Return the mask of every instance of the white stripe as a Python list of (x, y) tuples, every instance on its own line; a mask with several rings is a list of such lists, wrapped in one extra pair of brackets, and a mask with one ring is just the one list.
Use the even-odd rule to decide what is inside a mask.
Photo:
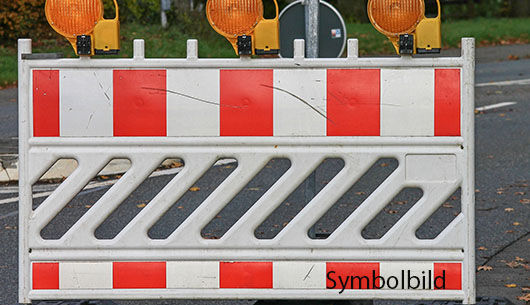
[(273, 289), (326, 289), (326, 262), (273, 262)]
[(169, 69), (167, 73), (167, 136), (220, 136), (220, 72), (216, 69), (202, 69), (198, 70), (176, 69)]
[[(411, 289), (416, 286), (418, 286), (418, 290), (433, 288), (434, 278), (434, 264), (431, 262), (380, 262), (380, 276), (386, 281), (384, 289), (390, 289), (388, 286), (389, 279), (392, 286), (396, 285), (394, 279), (390, 279), (390, 277), (396, 277), (398, 285), (395, 289), (396, 290), (410, 289), (408, 288), (409, 280), (408, 278), (410, 270), (410, 280)], [(429, 282), (429, 270), (431, 275)], [(423, 286), (424, 282), (426, 286)]]
[(502, 103), (476, 108), (476, 111), (480, 111), (478, 112), (485, 111), (500, 108), (509, 106), (517, 104), (516, 102), (505, 102), (503, 103)]
[(498, 86), (502, 86), (521, 85), (530, 85), (530, 79), (523, 79), (521, 80), (505, 81), (497, 82), (481, 83), (476, 85), (476, 87)]
[(326, 104), (327, 94), (326, 90), (327, 86), (327, 73), (325, 69), (317, 69), (313, 70), (274, 70), (274, 136), (326, 136)]
[(65, 262), (59, 264), (59, 288), (68, 290), (77, 289), (113, 289), (112, 262), (79, 263), (78, 262)]
[(417, 69), (413, 70), (399, 69), (381, 69), (381, 136), (434, 136), (434, 69)]
[(219, 289), (219, 262), (167, 262), (167, 289)]
[(60, 71), (60, 136), (80, 136), (84, 137), (93, 136), (113, 136), (113, 70), (64, 69)]

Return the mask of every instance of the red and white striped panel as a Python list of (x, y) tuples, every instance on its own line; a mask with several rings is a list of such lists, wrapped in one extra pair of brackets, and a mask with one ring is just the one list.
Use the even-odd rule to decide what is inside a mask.
[(33, 70), (33, 136), (41, 137), (164, 137), (297, 136), (461, 136), (461, 73), (460, 69), (274, 69), (235, 70), (205, 69), (130, 70), (88, 69)]
[(78, 290), (141, 289), (311, 289), (315, 290), (336, 289), (341, 291), (356, 289), (406, 289), (433, 290), (437, 289), (462, 290), (462, 264), (450, 262), (291, 262), (220, 262), (167, 261), (169, 262), (34, 262), (32, 268), (33, 290)]

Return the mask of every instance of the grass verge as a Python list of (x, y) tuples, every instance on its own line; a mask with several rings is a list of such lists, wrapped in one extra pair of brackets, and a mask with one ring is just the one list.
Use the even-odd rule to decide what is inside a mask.
[[(475, 37), (479, 46), (519, 43), (530, 43), (530, 18), (478, 18), (478, 19), (458, 21), (447, 21), (442, 26), (444, 48), (456, 48), (460, 46), (461, 37)], [(164, 30), (157, 25), (122, 24), (122, 49), (118, 57), (132, 57), (132, 39), (146, 39), (146, 57), (155, 58), (174, 58), (185, 57), (186, 51), (186, 39), (191, 38), (174, 27)], [(360, 55), (376, 55), (393, 54), (393, 48), (386, 38), (375, 30), (370, 24), (347, 24), (348, 37), (359, 39)], [(17, 70), (16, 47), (12, 45), (0, 46), (0, 88), (15, 85), (17, 78)], [(203, 58), (223, 58), (234, 57), (234, 53), (230, 45), (223, 37), (216, 35), (208, 35), (208, 37), (199, 38), (199, 56)], [(33, 52), (40, 53), (60, 52), (69, 58), (74, 56), (71, 46), (62, 38), (33, 41)]]

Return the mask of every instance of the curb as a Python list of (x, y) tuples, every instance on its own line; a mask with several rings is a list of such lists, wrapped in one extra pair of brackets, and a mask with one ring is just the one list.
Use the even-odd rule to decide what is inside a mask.
[(18, 154), (4, 154), (0, 156), (0, 183), (14, 182), (18, 181)]
[[(18, 154), (5, 154), (0, 156), (0, 183), (11, 183), (18, 182)], [(77, 161), (72, 159), (61, 159), (56, 162), (38, 181), (61, 180), (67, 178), (77, 167)], [(97, 175), (102, 176), (111, 176), (123, 174), (129, 170), (131, 164), (129, 160), (125, 159), (115, 159), (105, 166), (105, 168)], [(171, 168), (180, 163), (180, 160), (174, 159), (166, 159), (161, 165), (162, 168)]]

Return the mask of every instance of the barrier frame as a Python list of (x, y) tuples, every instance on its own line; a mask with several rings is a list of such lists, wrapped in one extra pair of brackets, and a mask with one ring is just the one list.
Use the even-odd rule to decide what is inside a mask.
[[(462, 300), (466, 304), (475, 304), (474, 187), (474, 76), (475, 66), (474, 39), (464, 38), (462, 42), (462, 56), (454, 58), (358, 58), (357, 40), (348, 40), (348, 57), (341, 59), (308, 59), (304, 57), (303, 41), (295, 42), (295, 59), (199, 59), (197, 41), (189, 40), (187, 59), (145, 59), (143, 41), (134, 41), (134, 57), (130, 59), (75, 59), (33, 60), (23, 59), (23, 54), (31, 54), (31, 40), (19, 40), (19, 176), (19, 302), (28, 304), (32, 300), (80, 299), (153, 299), (168, 298), (207, 299), (401, 299), (431, 300), (442, 299)], [(51, 241), (45, 244), (38, 242), (34, 232), (35, 213), (32, 209), (32, 185), (35, 180), (32, 167), (36, 164), (33, 156), (52, 152), (72, 156), (85, 153), (94, 153), (94, 145), (118, 156), (122, 150), (138, 153), (138, 161), (150, 148), (165, 156), (176, 154), (179, 147), (197, 151), (233, 155), (251, 150), (260, 150), (279, 157), (288, 153), (274, 148), (278, 147), (301, 152), (307, 148), (316, 154), (334, 155), (372, 153), (395, 156), (401, 163), (407, 154), (431, 154), (435, 148), (437, 154), (454, 154), (458, 156), (458, 166), (461, 170), (462, 212), (465, 218), (464, 247), (440, 250), (433, 241), (433, 247), (403, 248), (381, 247), (374, 251), (369, 247), (377, 247), (378, 242), (367, 243), (362, 247), (335, 247), (327, 248), (317, 241), (313, 241), (313, 246), (284, 249), (276, 249), (267, 242), (261, 243), (260, 260), (287, 261), (406, 261), (411, 258), (427, 261), (462, 261), (462, 289), (453, 291), (381, 290), (356, 290), (347, 294), (339, 294), (331, 290), (232, 289), (124, 290), (72, 290), (68, 291), (32, 289), (32, 263), (52, 261), (134, 261), (138, 260), (229, 261), (257, 261), (256, 251), (243, 246), (211, 247), (212, 243), (205, 242), (202, 251), (181, 248), (176, 252), (174, 247), (166, 245), (145, 249), (115, 245), (111, 242), (101, 243), (99, 247), (80, 251), (75, 246), (69, 249), (69, 243)], [(156, 69), (205, 68), (224, 69), (297, 68), (301, 69), (368, 68), (432, 68), (437, 67), (461, 69), (461, 137), (349, 137), (321, 138), (317, 137), (255, 138), (121, 138), (36, 138), (31, 135), (31, 72), (36, 69), (75, 69), (79, 67), (109, 69)], [(100, 249), (105, 243), (110, 249)], [(153, 165), (145, 165), (145, 170)]]

